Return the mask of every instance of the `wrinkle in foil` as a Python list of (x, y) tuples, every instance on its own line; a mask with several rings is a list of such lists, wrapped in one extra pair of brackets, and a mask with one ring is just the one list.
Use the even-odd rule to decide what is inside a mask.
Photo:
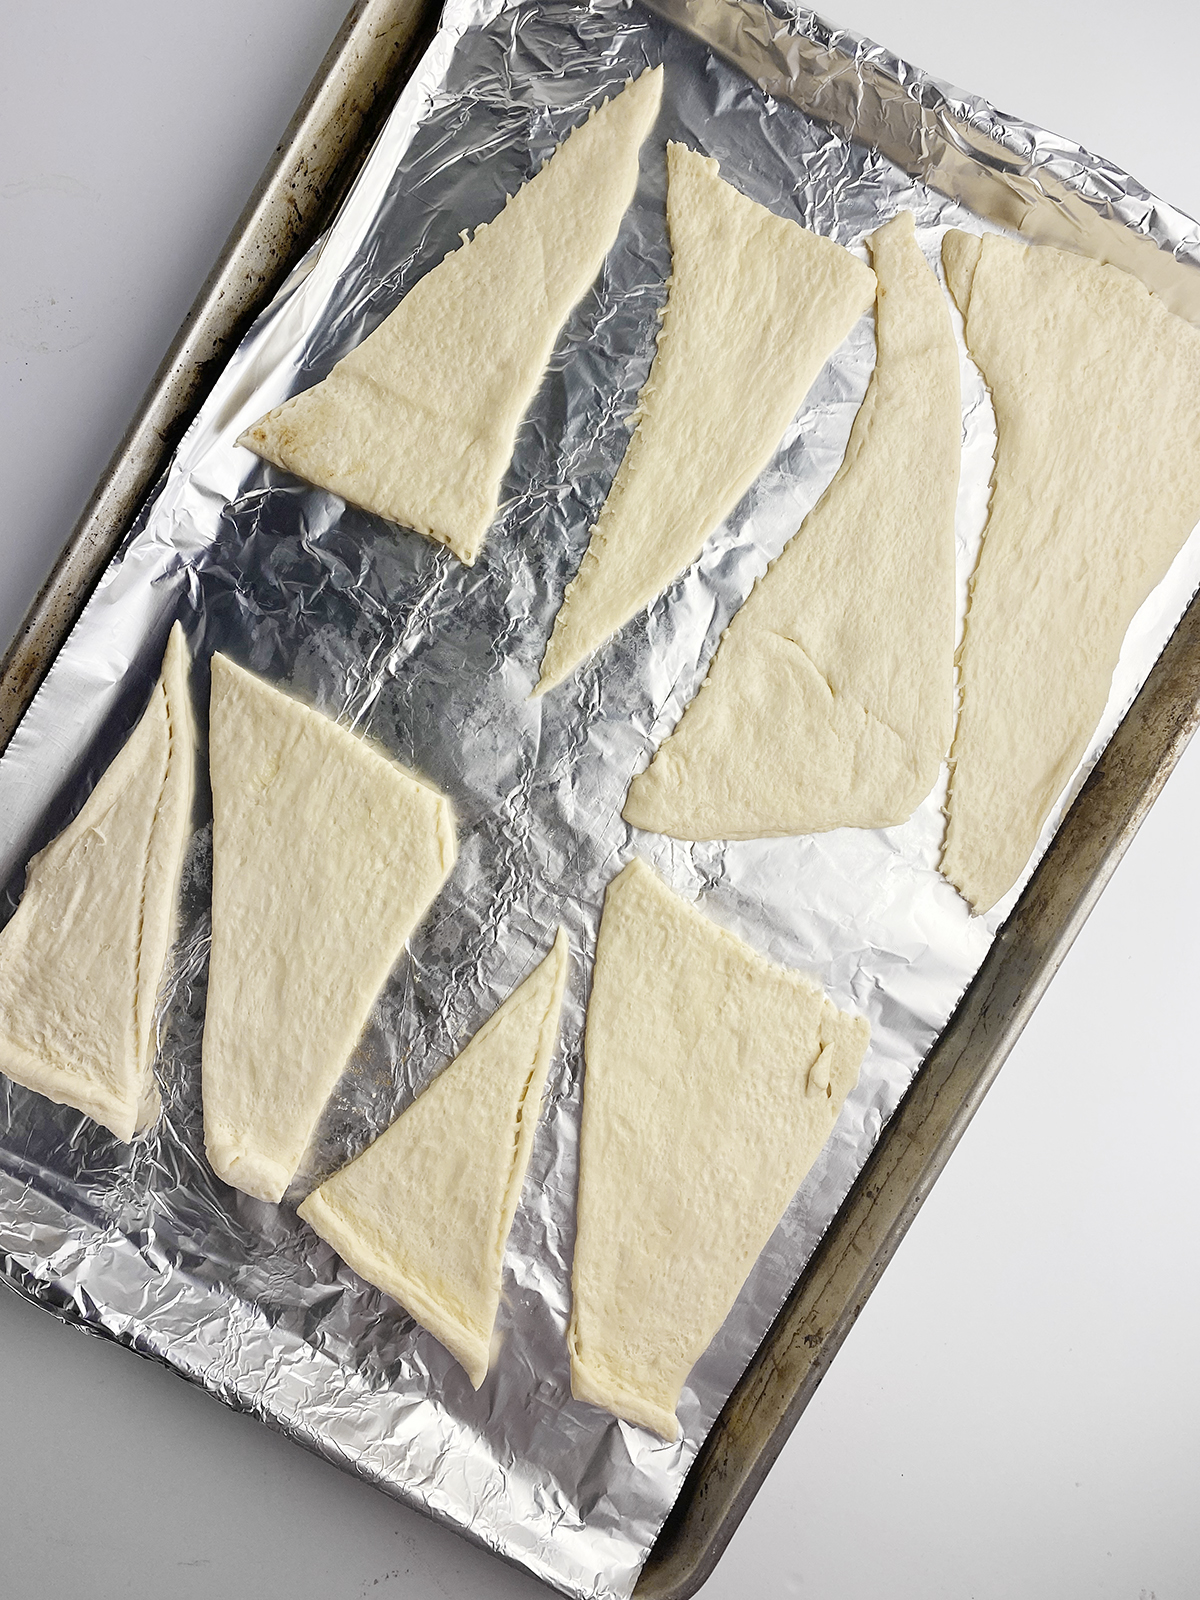
[[(1032, 236), (1106, 229), (1132, 262), (1149, 263), (1186, 313), (1191, 281), (1178, 263), (1200, 257), (1197, 228), (1104, 162), (945, 86), (808, 12), (774, 14), (739, 0), (655, 0), (671, 20), (625, 5), (455, 1), (330, 232), (298, 267), (232, 359), (0, 760), (0, 876), (12, 911), (28, 859), (75, 811), (140, 714), (174, 616), (182, 617), (195, 658), (192, 687), (203, 731), (211, 651), (221, 649), (383, 745), (453, 797), (461, 850), (452, 878), (388, 982), (288, 1196), (292, 1202), (365, 1146), (449, 1060), (544, 953), (560, 921), (573, 947), (560, 1039), (508, 1252), (492, 1371), (479, 1395), (440, 1345), (349, 1269), (294, 1214), (230, 1191), (203, 1159), (200, 1059), (210, 926), (211, 820), (201, 793), (184, 882), (180, 929), (158, 1018), (163, 1116), (151, 1134), (125, 1148), (88, 1120), (0, 1079), (0, 1249), (9, 1277), (45, 1304), (167, 1362), (215, 1393), (578, 1596), (626, 1595), (703, 1438), (1017, 896), (977, 920), (937, 871), (945, 782), (902, 828), (698, 846), (633, 833), (619, 817), (625, 789), (698, 688), (724, 626), (836, 471), (875, 359), (871, 318), (863, 319), (819, 378), (772, 462), (684, 575), (565, 686), (530, 703), (544, 642), (628, 439), (625, 423), (649, 369), (670, 260), (664, 222), (666, 139), (718, 156), (724, 175), (756, 200), (860, 252), (869, 232), (906, 207), (932, 265), (946, 227), (1012, 227)], [(684, 1391), (676, 1445), (571, 1401), (566, 1346), (586, 994), (604, 887), (630, 854), (642, 853), (682, 892), (774, 959), (815, 974), (833, 999), (871, 1019), (872, 1047), (835, 1132)], [(518, 439), (497, 519), (476, 567), (259, 462), (232, 441), (265, 410), (324, 376), (442, 256), (541, 166), (570, 127), (634, 72), (665, 62), (664, 113), (643, 150), (640, 188), (598, 281), (571, 314)], [(1200, 578), (1200, 558), (1190, 544), (1132, 626), (1107, 710), (1069, 799), (1133, 696)], [(987, 510), (995, 437), (987, 390), (963, 351), (964, 457), (957, 523), (960, 615)]]

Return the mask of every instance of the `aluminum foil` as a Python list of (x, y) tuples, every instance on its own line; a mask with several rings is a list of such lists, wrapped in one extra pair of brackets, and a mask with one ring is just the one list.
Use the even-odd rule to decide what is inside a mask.
[[(0, 764), (0, 880), (15, 907), (26, 861), (75, 811), (140, 714), (173, 617), (182, 617), (195, 658), (193, 689), (203, 724), (210, 654), (218, 648), (382, 743), (454, 798), (461, 848), (454, 874), (390, 980), (308, 1152), (291, 1201), (364, 1147), (448, 1060), (543, 953), (560, 921), (572, 937), (573, 967), (558, 1051), (509, 1248), (493, 1370), (477, 1395), (448, 1354), (389, 1299), (361, 1282), (294, 1214), (227, 1189), (204, 1162), (199, 1072), (208, 947), (211, 828), (202, 796), (184, 883), (182, 926), (159, 1016), (161, 1123), (128, 1148), (87, 1119), (0, 1079), (0, 1251), (9, 1279), (43, 1303), (162, 1361), (402, 1499), (455, 1525), (573, 1596), (626, 1596), (697, 1449), (1017, 896), (977, 920), (937, 871), (944, 784), (903, 827), (753, 843), (685, 845), (630, 831), (619, 815), (626, 788), (698, 687), (724, 625), (836, 471), (874, 360), (872, 320), (864, 318), (821, 375), (773, 461), (689, 570), (567, 685), (536, 703), (527, 700), (552, 620), (628, 438), (623, 423), (649, 368), (669, 261), (664, 215), (666, 139), (675, 137), (719, 158), (724, 176), (755, 199), (851, 247), (904, 207), (932, 264), (946, 227), (1081, 228), (1074, 207), (1188, 307), (1197, 228), (1105, 163), (955, 92), (806, 12), (780, 18), (733, 0), (662, 0), (693, 37), (650, 11), (604, 0), (585, 6), (453, 0), (330, 233), (304, 260), (236, 353), (61, 653)], [(603, 889), (634, 852), (768, 956), (814, 974), (837, 1003), (869, 1016), (872, 1046), (838, 1126), (683, 1394), (681, 1440), (671, 1445), (571, 1399), (565, 1343), (582, 1075), (581, 1029)], [(232, 441), (267, 408), (323, 377), (473, 225), (489, 219), (589, 109), (649, 62), (667, 66), (663, 115), (643, 151), (640, 188), (598, 282), (571, 315), (518, 441), (498, 516), (476, 568), (255, 460)], [(1200, 541), (1193, 539), (1131, 627), (1104, 720), (1066, 804), (1137, 690), (1200, 579)], [(963, 352), (964, 458), (957, 527), (962, 602), (986, 513), (995, 431), (984, 385)]]

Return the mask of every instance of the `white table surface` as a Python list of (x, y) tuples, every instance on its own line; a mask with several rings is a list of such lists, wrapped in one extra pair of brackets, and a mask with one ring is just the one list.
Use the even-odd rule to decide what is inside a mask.
[[(1189, 1599), (1200, 1593), (1200, 1295), (1195, 1171), (1200, 1092), (1195, 1026), (1198, 956), (1200, 748), (1183, 759), (704, 1591), (705, 1600), (789, 1596), (826, 1600)], [(0, 643), (9, 637), (50, 566), (343, 15), (345, 0), (0, 1)], [(6, 1600), (48, 1596), (341, 1600), (359, 1596), (511, 1600), (547, 1590), (128, 1352), (79, 1335), (0, 1289), (0, 1595)], [(1011, 0), (1002, 10), (941, 0), (848, 0), (832, 14), (924, 67), (1108, 156), (1192, 216), (1200, 216), (1195, 64), (1200, 55), (1200, 13), (1192, 0), (1078, 6), (1067, 0)]]

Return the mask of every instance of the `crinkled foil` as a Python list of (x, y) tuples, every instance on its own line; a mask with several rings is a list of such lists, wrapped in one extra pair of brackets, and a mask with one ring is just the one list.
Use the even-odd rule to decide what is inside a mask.
[[(220, 649), (377, 740), (452, 796), (461, 832), (458, 867), (390, 980), (307, 1155), (292, 1200), (363, 1147), (452, 1056), (545, 950), (558, 922), (568, 927), (574, 957), (561, 1039), (508, 1252), (492, 1373), (477, 1395), (449, 1355), (388, 1298), (362, 1283), (294, 1214), (241, 1196), (215, 1179), (204, 1160), (199, 1068), (208, 950), (211, 832), (202, 795), (185, 879), (182, 924), (160, 1015), (161, 1123), (128, 1148), (87, 1119), (1, 1080), (0, 1250), (8, 1277), (37, 1300), (170, 1365), (402, 1499), (450, 1522), (573, 1596), (627, 1595), (699, 1445), (1016, 897), (977, 920), (935, 869), (944, 820), (936, 792), (904, 827), (753, 843), (684, 845), (631, 832), (619, 815), (627, 784), (684, 709), (733, 611), (821, 493), (839, 462), (874, 360), (872, 320), (864, 318), (821, 375), (773, 461), (689, 570), (567, 685), (536, 703), (527, 699), (555, 611), (627, 441), (624, 420), (649, 369), (669, 261), (664, 216), (664, 142), (675, 137), (719, 158), (724, 176), (758, 201), (854, 248), (900, 208), (911, 208), (931, 263), (946, 227), (1104, 228), (1175, 295), (1200, 251), (1196, 227), (1105, 163), (938, 84), (877, 48), (801, 12), (784, 21), (733, 0), (664, 0), (687, 30), (624, 4), (450, 0), (442, 26), (329, 234), (298, 268), (235, 355), (52, 669), (0, 765), (0, 878), (15, 906), (27, 860), (75, 811), (140, 714), (174, 616), (188, 629), (202, 724), (211, 651)], [(776, 960), (814, 973), (837, 1003), (870, 1017), (871, 1051), (837, 1128), (683, 1394), (681, 1441), (669, 1445), (570, 1398), (566, 1345), (585, 1000), (604, 886), (633, 852), (646, 855), (678, 890)], [(643, 151), (640, 188), (598, 282), (572, 314), (518, 440), (497, 519), (476, 568), (259, 462), (232, 442), (264, 410), (324, 376), (473, 225), (490, 218), (585, 113), (644, 65), (666, 63), (664, 113)], [(1103, 723), (1071, 793), (1117, 723), (1200, 579), (1195, 539), (1132, 627)], [(963, 352), (964, 454), (958, 525), (962, 600), (986, 512), (995, 431), (985, 387)]]

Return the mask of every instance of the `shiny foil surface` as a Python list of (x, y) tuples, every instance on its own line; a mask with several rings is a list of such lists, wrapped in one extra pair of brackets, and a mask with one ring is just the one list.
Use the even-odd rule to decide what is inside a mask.
[[(853, 248), (903, 207), (933, 265), (947, 227), (1081, 230), (1073, 206), (1189, 310), (1197, 227), (1104, 162), (956, 92), (805, 11), (787, 15), (725, 0), (663, 0), (671, 19), (638, 6), (454, 0), (330, 232), (300, 265), (230, 363), (59, 656), (0, 764), (0, 917), (12, 914), (28, 860), (75, 812), (142, 712), (173, 618), (182, 619), (194, 658), (192, 685), (203, 736), (210, 655), (219, 649), (378, 742), (453, 798), (461, 846), (456, 870), (389, 980), (284, 1205), (256, 1202), (218, 1182), (203, 1157), (200, 1063), (209, 937), (211, 823), (203, 764), (180, 923), (158, 1021), (163, 1116), (129, 1147), (89, 1120), (0, 1078), (0, 1251), (7, 1276), (29, 1296), (172, 1367), (407, 1502), (451, 1523), (573, 1596), (626, 1596), (704, 1437), (1016, 898), (977, 920), (937, 871), (945, 781), (904, 827), (737, 844), (683, 844), (634, 832), (619, 817), (625, 791), (699, 686), (723, 627), (835, 473), (873, 365), (873, 325), (865, 316), (825, 368), (766, 470), (683, 576), (558, 691), (529, 701), (546, 637), (628, 439), (624, 422), (649, 369), (670, 260), (665, 224), (665, 142), (677, 138), (719, 159), (723, 176), (757, 201)], [(582, 1025), (604, 887), (633, 853), (770, 958), (813, 974), (835, 1002), (870, 1018), (872, 1045), (837, 1128), (685, 1390), (673, 1445), (571, 1399), (566, 1341), (582, 1079)], [(666, 64), (663, 115), (643, 148), (639, 189), (599, 279), (572, 313), (517, 441), (497, 520), (475, 566), (266, 465), (233, 442), (265, 410), (323, 377), (471, 227), (490, 219), (591, 107), (657, 61)], [(492, 1370), (477, 1394), (450, 1355), (391, 1300), (365, 1284), (295, 1216), (294, 1203), (385, 1128), (542, 957), (560, 922), (571, 935), (572, 965), (558, 1048), (508, 1252)], [(1195, 537), (1132, 625), (1103, 722), (1065, 804), (1110, 735), (1200, 580)], [(986, 514), (995, 432), (985, 386), (963, 351), (964, 452), (958, 521), (960, 606)]]

